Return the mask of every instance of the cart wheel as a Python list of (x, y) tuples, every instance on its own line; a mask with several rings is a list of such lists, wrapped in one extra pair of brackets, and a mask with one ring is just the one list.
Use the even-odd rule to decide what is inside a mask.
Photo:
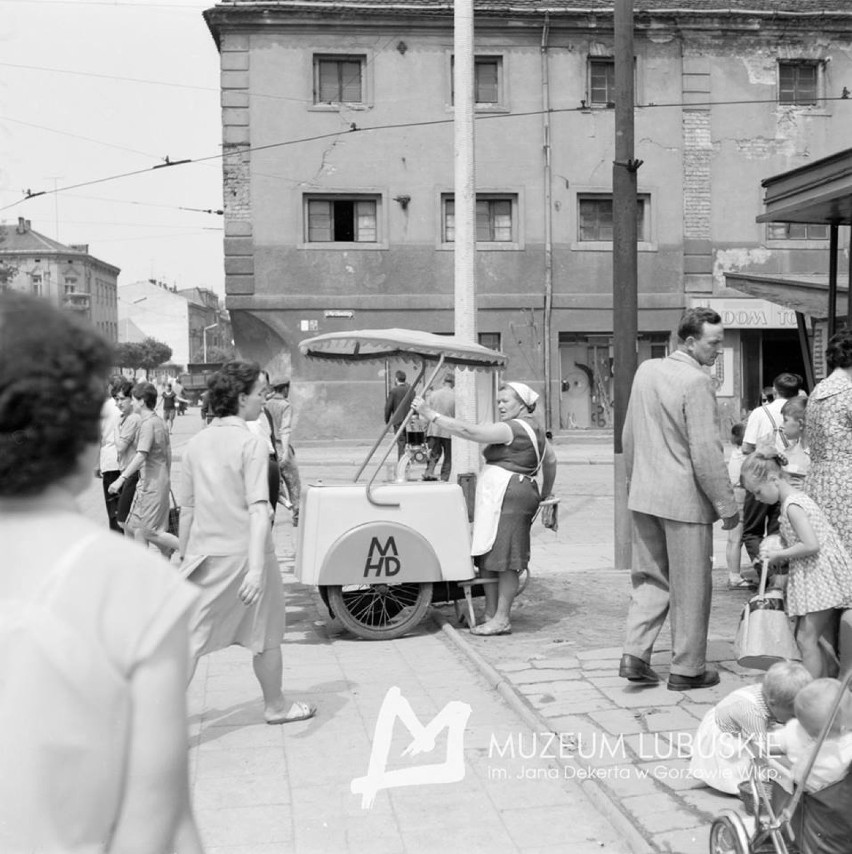
[(370, 640), (386, 640), (399, 637), (412, 629), (421, 622), (432, 600), (432, 582), (417, 583), (329, 586), (328, 591), (332, 609), (346, 628), (359, 637)]
[(724, 811), (713, 821), (710, 831), (710, 854), (749, 854), (750, 850), (749, 835), (741, 818), (735, 811)]

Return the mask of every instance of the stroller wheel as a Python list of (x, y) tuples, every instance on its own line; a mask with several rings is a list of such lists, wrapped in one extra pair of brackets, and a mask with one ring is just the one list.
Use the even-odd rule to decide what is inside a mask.
[(749, 835), (741, 818), (735, 811), (725, 811), (711, 824), (709, 850), (711, 854), (749, 854), (750, 850)]

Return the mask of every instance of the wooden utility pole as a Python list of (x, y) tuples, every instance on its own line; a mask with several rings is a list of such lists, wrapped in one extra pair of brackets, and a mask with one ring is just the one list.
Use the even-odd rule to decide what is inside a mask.
[(616, 0), (614, 12), (615, 80), (615, 159), (613, 165), (613, 294), (614, 370), (614, 566), (620, 569), (629, 569), (631, 565), (631, 523), (627, 503), (627, 481), (622, 442), (622, 435), (632, 382), (637, 366), (638, 309), (637, 278), (637, 171), (642, 162), (634, 159), (634, 83), (633, 0)]
[[(454, 333), (465, 342), (476, 343), (475, 255), (476, 251), (475, 210), (476, 203), (474, 155), (474, 21), (473, 0), (456, 0), (454, 7), (454, 157), (455, 173), (454, 196)], [(455, 393), (455, 417), (467, 422), (477, 422), (475, 374), (471, 371), (459, 371), (456, 378)], [(479, 449), (475, 443), (454, 438), (452, 444), (453, 470), (457, 475), (479, 472)]]

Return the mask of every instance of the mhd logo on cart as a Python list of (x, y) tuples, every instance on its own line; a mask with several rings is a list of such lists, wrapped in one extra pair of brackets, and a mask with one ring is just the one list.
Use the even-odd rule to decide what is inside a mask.
[[(362, 809), (371, 809), (379, 790), (416, 785), (428, 785), (458, 782), (465, 777), (464, 748), (464, 730), (472, 709), (468, 704), (458, 701), (451, 701), (424, 727), (399, 689), (396, 685), (387, 691), (377, 718), (368, 770), (365, 776), (353, 779), (350, 786), (352, 794), (362, 794)], [(394, 726), (397, 719), (401, 720), (412, 736), (412, 740), (401, 756), (413, 756), (434, 751), (436, 738), (442, 730), (448, 729), (446, 761), (414, 767), (387, 770)]]

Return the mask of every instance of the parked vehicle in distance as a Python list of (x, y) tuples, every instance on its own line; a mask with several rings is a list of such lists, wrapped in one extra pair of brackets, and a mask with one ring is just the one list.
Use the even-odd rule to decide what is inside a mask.
[(209, 378), (223, 367), (223, 363), (188, 363), (186, 372), (177, 376), (183, 388), (184, 397), (188, 399), (193, 406), (198, 405), (201, 396), (206, 389)]

